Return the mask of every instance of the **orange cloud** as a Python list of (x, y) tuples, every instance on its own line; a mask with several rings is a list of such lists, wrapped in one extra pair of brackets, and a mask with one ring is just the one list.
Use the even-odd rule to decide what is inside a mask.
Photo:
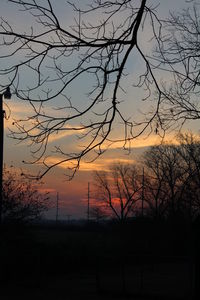
[[(103, 164), (99, 162), (95, 162), (89, 163), (82, 161), (81, 164), (80, 170), (83, 171), (99, 170), (103, 170)], [(56, 164), (64, 158), (58, 157), (50, 156), (52, 157), (48, 157), (44, 162), (50, 166)], [(71, 162), (64, 162), (61, 164), (57, 166), (60, 168), (65, 169), (69, 168), (73, 166), (73, 163)]]
[(72, 126), (66, 125), (68, 126), (63, 127), (63, 130), (62, 131), (58, 131), (58, 133), (55, 133), (51, 134), (48, 140), (48, 142), (53, 142), (57, 140), (61, 139), (65, 137), (70, 136), (77, 134), (78, 131), (79, 134), (84, 132), (84, 128), (83, 130), (80, 126)]
[[(94, 162), (90, 162), (82, 161), (80, 165), (80, 171), (108, 171), (108, 166), (115, 163), (119, 163), (118, 162), (127, 164), (129, 163), (133, 163), (134, 161), (133, 159), (117, 158), (100, 158), (102, 159), (98, 159)], [(48, 157), (45, 161), (48, 165), (52, 165), (57, 164), (60, 160), (61, 162), (62, 158), (51, 156), (53, 157)], [(73, 166), (73, 163), (71, 162), (64, 162), (61, 164), (57, 166), (60, 168), (65, 169), (69, 168)]]
[[(25, 119), (27, 118), (27, 116), (32, 114), (33, 113), (33, 109), (29, 103), (24, 101), (24, 102), (15, 101), (13, 100), (12, 100), (5, 102), (4, 100), (4, 109), (6, 113), (6, 116), (4, 124), (5, 128), (12, 128), (14, 120)], [(84, 132), (84, 128), (83, 130), (80, 126), (73, 125), (75, 126), (66, 125), (62, 130), (58, 131), (58, 133), (52, 133), (49, 138), (48, 141), (50, 143), (62, 139), (62, 138), (74, 135), (78, 132), (79, 134)], [(37, 129), (33, 130), (32, 129), (32, 134), (35, 134), (39, 131)], [(46, 108), (46, 112), (53, 113), (49, 110), (51, 109)], [(32, 124), (32, 120), (30, 120), (30, 127)], [(26, 126), (28, 126), (29, 122), (26, 122)], [(54, 113), (56, 113), (56, 111), (53, 112)]]
[[(153, 134), (151, 134), (151, 135), (147, 137), (141, 136), (137, 138), (130, 141), (130, 144), (127, 143), (126, 148), (130, 147), (131, 149), (136, 148), (140, 148), (147, 147), (158, 144), (162, 141), (162, 139), (159, 135)], [(103, 145), (102, 144), (102, 149), (123, 149), (124, 147), (124, 141), (119, 141), (121, 142), (110, 143), (108, 142)], [(167, 134), (165, 138), (166, 139), (175, 142), (174, 138), (174, 134)]]

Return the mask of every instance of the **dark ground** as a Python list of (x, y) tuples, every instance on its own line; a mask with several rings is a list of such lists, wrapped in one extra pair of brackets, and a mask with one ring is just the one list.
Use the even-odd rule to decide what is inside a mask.
[(92, 223), (86, 226), (71, 226), (67, 225), (51, 226), (42, 225), (38, 226), (3, 226), (1, 233), (1, 271), (0, 275), (1, 291), (0, 299), (4, 300), (11, 299), (46, 299), (53, 300), (72, 299), (133, 299), (192, 299), (195, 293), (195, 280), (197, 280), (197, 265), (195, 240), (196, 232), (192, 226), (187, 224), (170, 224), (146, 221), (134, 221), (125, 226), (114, 224), (99, 225)]

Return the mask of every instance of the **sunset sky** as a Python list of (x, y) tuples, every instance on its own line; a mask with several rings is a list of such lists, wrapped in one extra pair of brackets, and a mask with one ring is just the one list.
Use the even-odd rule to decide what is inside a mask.
[[(87, 191), (88, 182), (90, 182), (92, 187), (93, 178), (92, 173), (96, 170), (106, 170), (109, 164), (119, 161), (126, 163), (134, 163), (142, 152), (149, 146), (160, 142), (159, 136), (153, 134), (148, 137), (146, 135), (142, 136), (133, 142), (131, 147), (132, 151), (129, 155), (120, 149), (121, 144), (115, 144), (109, 148), (103, 156), (94, 162), (90, 163), (83, 162), (79, 171), (71, 182), (67, 181), (65, 174), (66, 165), (64, 164), (51, 170), (43, 179), (44, 183), (40, 191), (49, 191), (52, 202), (56, 203), (56, 195), (59, 191), (60, 206), (59, 215), (60, 219), (67, 219), (67, 215), (71, 215), (72, 218), (86, 217)], [(40, 166), (38, 165), (31, 166), (27, 164), (23, 165), (22, 161), (30, 159), (30, 148), (26, 142), (20, 144), (15, 140), (8, 138), (8, 128), (12, 128), (13, 119), (19, 119), (27, 116), (31, 107), (21, 102), (15, 96), (10, 100), (5, 101), (9, 108), (5, 104), (5, 108), (8, 119), (5, 119), (5, 133), (4, 156), (4, 161), (7, 166), (12, 166), (33, 172), (37, 172)], [(1, 15), (8, 20), (12, 20), (11, 22), (20, 30), (24, 30), (23, 28), (29, 24), (28, 16), (20, 17), (23, 12), (17, 12), (18, 7), (10, 3), (5, 0), (1, 0)], [(127, 101), (123, 105), (123, 110), (128, 113), (133, 108), (133, 114), (137, 115), (141, 111), (146, 110), (146, 103), (137, 102), (137, 95), (134, 95), (134, 102), (133, 96), (129, 90), (130, 81), (126, 81), (124, 84), (127, 91)], [(153, 5), (161, 3), (157, 9), (159, 15), (166, 17), (171, 9), (173, 11), (178, 11), (186, 5), (184, 0), (178, 0), (158, 1), (152, 0)], [(57, 135), (52, 136), (49, 142), (56, 145), (61, 145), (68, 149), (72, 149), (78, 147), (72, 136), (68, 132), (64, 132)], [(52, 3), (56, 2), (56, 12), (66, 26), (70, 25), (73, 20), (73, 15), (67, 9), (63, 10), (66, 1), (62, 0), (52, 0)], [(88, 83), (85, 78), (79, 85), (80, 90), (74, 87), (73, 93), (77, 94), (77, 99), (79, 99), (83, 89), (87, 89)], [(197, 133), (199, 132), (199, 121), (186, 124), (184, 130), (191, 130)], [(138, 60), (131, 62), (130, 70), (134, 75), (134, 69), (138, 67)], [(49, 218), (55, 218), (55, 208), (52, 208), (48, 214)], [(168, 140), (173, 140), (175, 132), (170, 132), (167, 137)], [(51, 163), (56, 162), (56, 158), (53, 154), (49, 159)], [(28, 83), (31, 79), (28, 74), (23, 74)], [(83, 1), (75, 1), (76, 3), (81, 2), (82, 6), (90, 1)], [(118, 127), (115, 133), (116, 137), (118, 133)], [(94, 17), (98, 18), (98, 15)]]

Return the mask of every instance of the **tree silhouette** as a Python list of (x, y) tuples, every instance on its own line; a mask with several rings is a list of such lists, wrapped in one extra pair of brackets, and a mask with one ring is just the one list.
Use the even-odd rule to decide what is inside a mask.
[(174, 215), (178, 209), (180, 194), (180, 190), (182, 186), (182, 181), (184, 177), (184, 171), (181, 167), (181, 159), (178, 154), (176, 146), (172, 144), (161, 144), (163, 145), (153, 146), (144, 154), (145, 160), (145, 164), (148, 168), (152, 175), (153, 182), (150, 181), (150, 190), (152, 190), (152, 184), (155, 185), (155, 192), (150, 194), (153, 195), (153, 199), (155, 202), (156, 214), (158, 214), (158, 208), (164, 211), (162, 212), (169, 215)]
[(48, 193), (42, 194), (38, 192), (38, 191), (31, 181), (28, 180), (19, 175), (15, 172), (8, 169), (4, 169), (3, 188), (3, 195), (2, 216), (4, 221), (9, 222), (29, 222), (41, 218), (44, 211), (48, 209)]
[(107, 209), (107, 213), (112, 214), (115, 218), (121, 222), (123, 222), (129, 217), (133, 214), (133, 210), (136, 204), (140, 199), (140, 194), (141, 186), (139, 182), (139, 178), (137, 170), (134, 166), (127, 165), (119, 163), (115, 163), (117, 164), (111, 165), (108, 172), (104, 171), (95, 171), (95, 182), (97, 193), (97, 200), (106, 211)]
[(148, 203), (154, 217), (176, 217), (181, 215), (183, 217), (192, 220), (198, 216), (200, 207), (199, 196), (199, 165), (200, 167), (199, 156), (200, 150), (199, 143), (199, 139), (192, 134), (186, 134), (179, 134), (177, 138), (178, 144), (164, 143), (160, 145), (153, 146), (144, 153), (143, 160), (147, 171), (145, 189), (145, 199)]
[(191, 133), (186, 133), (184, 134), (179, 134), (178, 139), (180, 143), (180, 147), (178, 148), (178, 152), (182, 160), (182, 164), (186, 174), (187, 179), (186, 184), (184, 195), (184, 199), (185, 209), (190, 220), (194, 220), (199, 214), (200, 204), (200, 193), (199, 189), (200, 185), (200, 141), (199, 137)]
[(199, 91), (200, 62), (199, 55), (200, 44), (199, 40), (200, 34), (200, 21), (199, 4), (193, 0), (189, 2), (187, 9), (181, 10), (177, 13), (171, 13), (169, 18), (165, 22), (163, 26), (163, 37), (160, 36), (159, 45), (155, 54), (155, 58), (158, 63), (157, 67), (166, 71), (166, 75), (171, 79), (163, 85), (164, 92), (162, 99), (162, 108), (160, 111), (160, 118), (165, 128), (182, 126), (187, 120), (200, 120)]
[[(72, 171), (67, 174), (72, 178), (79, 167), (83, 156), (93, 160), (100, 156), (113, 142), (120, 142), (123, 149), (130, 149), (131, 141), (143, 133), (162, 128), (159, 116), (159, 110), (163, 93), (159, 83), (160, 79), (149, 55), (151, 51), (149, 41), (151, 37), (157, 44), (159, 40), (162, 25), (156, 14), (156, 9), (149, 0), (135, 1), (126, 0), (118, 1), (104, 1), (94, 0), (86, 9), (77, 7), (74, 3), (67, 2), (66, 6), (61, 2), (63, 11), (66, 9), (75, 14), (75, 23), (68, 26), (61, 18), (53, 2), (49, 0), (42, 1), (36, 0), (8, 0), (10, 4), (18, 6), (25, 16), (29, 14), (30, 27), (26, 26), (22, 31), (17, 29), (17, 25), (12, 27), (11, 21), (2, 18), (0, 26), (0, 43), (1, 53), (0, 57), (1, 65), (0, 77), (10, 78), (4, 85), (10, 85), (13, 93), (20, 99), (30, 103), (32, 111), (27, 118), (15, 121), (16, 129), (11, 131), (13, 137), (21, 141), (28, 140), (32, 147), (33, 163), (40, 162), (44, 166), (36, 177), (41, 177), (55, 166), (66, 163), (66, 168)], [(57, 133), (77, 135), (80, 147), (75, 150), (67, 149), (57, 145), (52, 150), (50, 141)], [(156, 97), (148, 116), (142, 115), (139, 120), (137, 112), (134, 108), (134, 101), (152, 99)], [(130, 114), (125, 114), (123, 110), (123, 102), (127, 101), (126, 90), (132, 88), (132, 108)], [(57, 157), (52, 163), (48, 159), (52, 152)], [(114, 135), (112, 130), (117, 127), (119, 136)], [(77, 97), (81, 98), (81, 103), (77, 103)], [(135, 68), (135, 61), (141, 67)], [(134, 74), (130, 71), (134, 67)], [(158, 94), (151, 93), (156, 90)], [(32, 79), (27, 82), (27, 77)]]

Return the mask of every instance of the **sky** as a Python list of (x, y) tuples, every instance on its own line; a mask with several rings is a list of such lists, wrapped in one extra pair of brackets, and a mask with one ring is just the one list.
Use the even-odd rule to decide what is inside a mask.
[[(93, 189), (93, 172), (96, 170), (106, 170), (111, 163), (120, 161), (126, 163), (133, 163), (138, 160), (141, 153), (149, 146), (159, 143), (160, 139), (157, 135), (153, 134), (148, 137), (142, 136), (135, 140), (130, 155), (120, 149), (120, 145), (116, 145), (112, 147), (100, 158), (94, 162), (87, 164), (83, 162), (80, 169), (72, 181), (67, 181), (65, 174), (66, 164), (55, 168), (42, 179), (44, 183), (40, 191), (42, 192), (49, 191), (53, 207), (47, 214), (47, 218), (55, 218), (56, 195), (59, 191), (59, 219), (67, 219), (69, 215), (73, 218), (86, 218), (87, 204), (87, 192), (88, 182), (90, 182), (91, 189)], [(30, 159), (30, 148), (27, 143), (20, 143), (8, 137), (9, 129), (13, 127), (13, 119), (19, 119), (26, 116), (29, 112), (30, 108), (29, 106), (19, 101), (15, 96), (9, 101), (5, 101), (8, 106), (4, 105), (8, 119), (5, 119), (4, 161), (7, 166), (12, 166), (33, 172), (38, 170), (39, 165), (33, 165), (23, 164), (22, 161)], [(18, 30), (22, 30), (31, 23), (29, 17), (22, 12), (18, 12), (17, 6), (4, 0), (1, 0), (1, 10), (0, 14), (11, 22)], [(169, 10), (173, 10), (178, 11), (186, 5), (184, 0), (154, 1), (151, 2), (155, 5), (160, 3), (157, 10), (162, 17), (167, 17)], [(69, 26), (73, 21), (73, 12), (67, 9), (64, 0), (52, 0), (57, 14), (65, 26)], [(134, 106), (134, 112), (142, 111), (146, 108), (146, 104), (132, 100), (133, 96), (129, 90), (130, 82), (125, 80), (123, 85), (127, 88), (126, 101), (121, 108), (125, 113), (129, 113), (132, 106)], [(75, 147), (77, 146), (70, 135), (64, 133), (53, 137), (50, 142), (53, 144), (63, 145), (66, 149)], [(82, 92), (87, 89), (89, 79), (83, 78), (78, 89), (72, 85), (71, 90), (78, 100)], [(199, 122), (195, 121), (186, 125), (185, 130), (189, 129), (198, 132), (199, 128)], [(136, 58), (134, 62), (131, 62), (129, 72), (134, 75), (135, 70), (139, 67), (139, 63)], [(28, 73), (21, 76), (28, 85), (31, 80)], [(167, 138), (173, 141), (174, 132), (169, 132)], [(50, 158), (51, 162), (55, 162), (55, 158), (53, 154)], [(80, 2), (83, 5), (89, 2), (85, 0)], [(93, 18), (98, 18), (98, 15), (94, 15)], [(136, 100), (138, 95), (133, 95)], [(76, 4), (81, 1), (75, 1)], [(23, 18), (20, 16), (23, 13)]]

